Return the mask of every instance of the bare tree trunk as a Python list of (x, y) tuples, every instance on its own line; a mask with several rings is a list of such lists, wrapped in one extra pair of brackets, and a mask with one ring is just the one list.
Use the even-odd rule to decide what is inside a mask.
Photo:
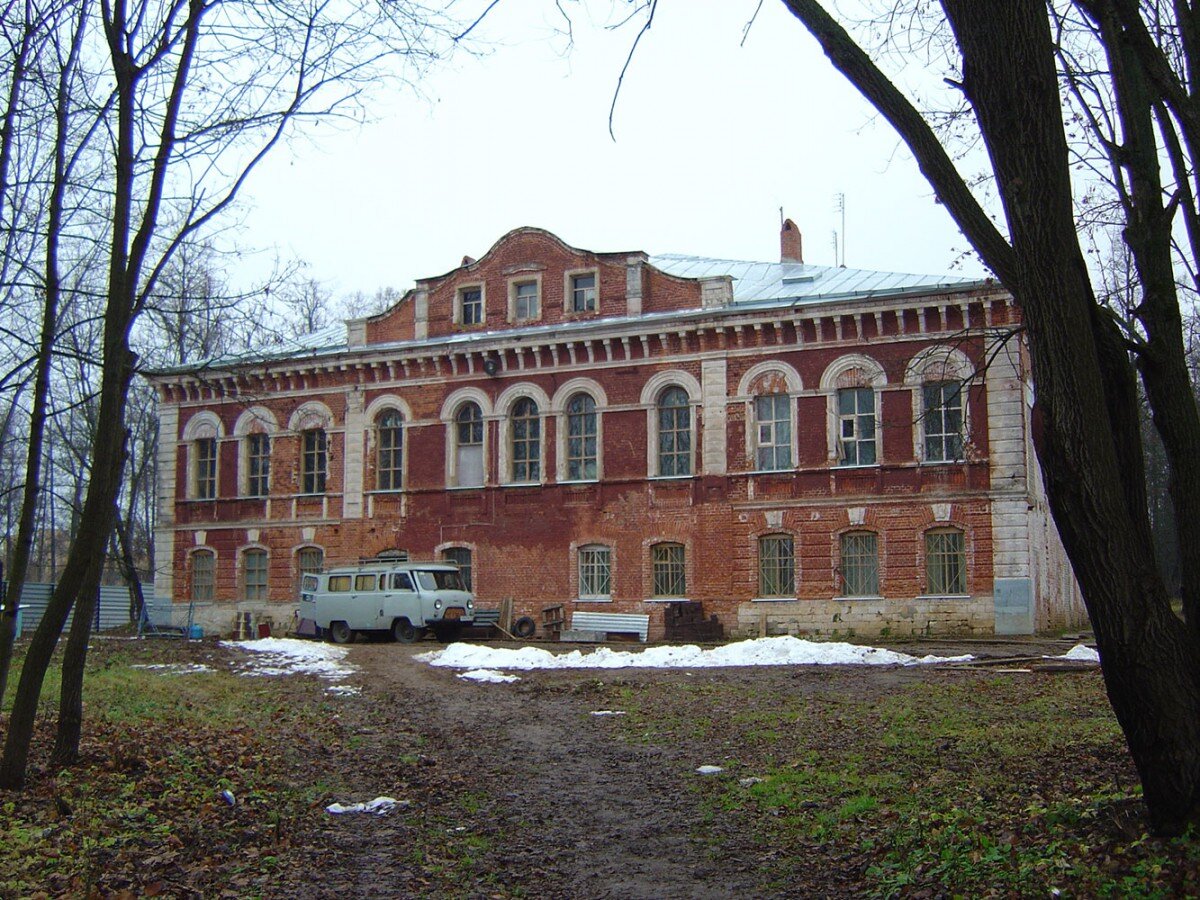
[[(786, 4), (816, 37), (831, 60), (899, 131), (949, 212), (1020, 304), (1029, 341), (1037, 399), (1034, 418), (1035, 441), (1052, 512), (1083, 592), (1099, 645), (1107, 691), (1141, 778), (1152, 822), (1162, 833), (1176, 833), (1200, 816), (1200, 647), (1173, 611), (1155, 562), (1147, 514), (1134, 374), (1121, 333), (1096, 302), (1075, 229), (1068, 158), (1051, 34), (1044, 0), (942, 0), (962, 54), (963, 90), (979, 122), (1004, 206), (1010, 237), (1007, 246), (986, 221), (941, 147), (931, 145), (929, 126), (816, 0), (785, 0)], [(1200, 509), (1178, 506), (1176, 514), (1200, 519)]]
[(140, 578), (132, 553), (132, 543), (129, 533), (131, 526), (128, 518), (123, 516), (118, 508), (116, 512), (116, 534), (119, 546), (121, 567), (128, 587), (130, 602), (130, 619), (134, 622), (138, 622), (145, 604), (145, 600)]
[(83, 687), (88, 645), (97, 604), (104, 565), (104, 556), (94, 558), (79, 591), (63, 656), (59, 714), (55, 744), (51, 756), (52, 763), (59, 766), (73, 765), (78, 759), (83, 716)]

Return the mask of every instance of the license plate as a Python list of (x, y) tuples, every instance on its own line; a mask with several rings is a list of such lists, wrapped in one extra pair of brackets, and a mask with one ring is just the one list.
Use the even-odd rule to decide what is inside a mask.
[(456, 607), (446, 608), (443, 617), (446, 620), (458, 620), (462, 617), (463, 609)]

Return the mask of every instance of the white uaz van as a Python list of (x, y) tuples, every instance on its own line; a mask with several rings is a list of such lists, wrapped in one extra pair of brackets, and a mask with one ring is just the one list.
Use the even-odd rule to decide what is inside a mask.
[(321, 573), (304, 575), (301, 584), (300, 618), (312, 620), (322, 634), (338, 644), (350, 643), (359, 632), (390, 633), (395, 640), (408, 643), (422, 639), (429, 630), (442, 642), (454, 641), (463, 626), (471, 624), (474, 617), (473, 595), (464, 588), (457, 566), (438, 562), (380, 561), (353, 566), (335, 567)]

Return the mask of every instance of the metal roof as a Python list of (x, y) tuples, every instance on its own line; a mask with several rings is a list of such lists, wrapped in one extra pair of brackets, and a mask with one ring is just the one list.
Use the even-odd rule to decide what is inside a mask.
[(792, 304), (840, 299), (853, 299), (929, 292), (941, 289), (958, 290), (986, 283), (974, 278), (891, 273), (794, 263), (772, 263), (730, 260), (672, 254), (650, 256), (650, 264), (674, 276), (690, 278), (732, 277), (735, 304), (758, 304), (767, 301), (787, 301)]
[[(649, 256), (649, 264), (673, 276), (692, 279), (731, 277), (733, 289), (733, 306), (723, 308), (726, 312), (841, 301), (965, 290), (995, 284), (990, 279), (891, 273), (794, 263), (776, 263), (730, 260), (674, 254)], [(280, 340), (274, 345), (197, 364), (169, 367), (150, 374), (172, 374), (291, 359), (310, 359), (339, 354), (348, 350), (346, 324), (341, 322), (305, 336)], [(636, 317), (622, 316), (465, 333), (434, 336), (423, 340), (370, 344), (354, 349), (373, 352), (432, 344), (452, 345), (507, 338), (533, 337), (639, 321), (713, 314), (717, 309), (698, 309), (648, 312)]]

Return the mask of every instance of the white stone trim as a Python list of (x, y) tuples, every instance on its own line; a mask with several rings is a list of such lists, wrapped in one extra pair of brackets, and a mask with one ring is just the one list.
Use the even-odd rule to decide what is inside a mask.
[(317, 400), (310, 400), (301, 404), (291, 415), (288, 422), (287, 430), (298, 435), (301, 431), (320, 429), (328, 431), (333, 427), (334, 417), (327, 405)]

